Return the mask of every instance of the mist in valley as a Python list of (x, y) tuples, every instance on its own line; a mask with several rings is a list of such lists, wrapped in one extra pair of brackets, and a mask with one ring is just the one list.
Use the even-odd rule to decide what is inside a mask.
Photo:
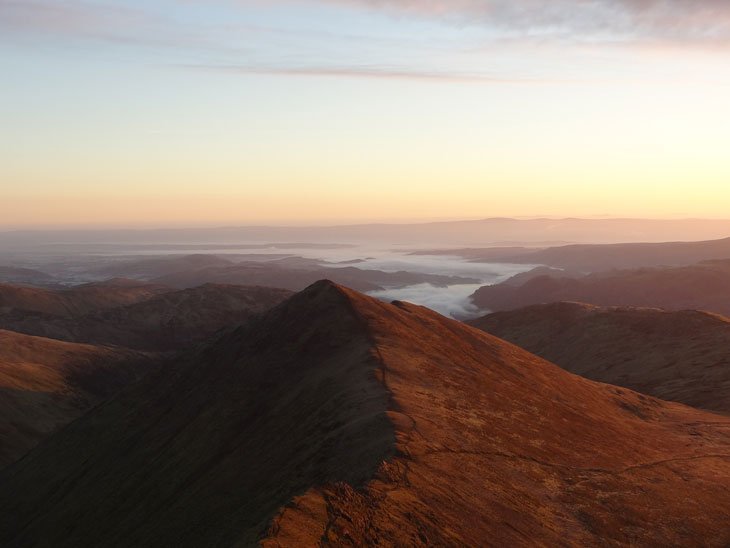
[[(365, 293), (385, 301), (402, 300), (425, 306), (445, 315), (459, 319), (474, 317), (481, 312), (470, 302), (470, 295), (482, 286), (498, 283), (516, 274), (533, 269), (531, 264), (478, 263), (459, 256), (418, 254), (416, 245), (388, 247), (376, 242), (355, 244), (341, 243), (320, 243), (214, 242), (206, 244), (196, 243), (107, 243), (82, 241), (53, 245), (40, 245), (5, 249), (3, 264), (28, 271), (19, 271), (2, 281), (20, 283), (39, 283), (46, 286), (66, 287), (116, 278), (127, 278), (156, 282), (174, 272), (199, 271), (198, 281), (202, 284), (219, 281), (221, 268), (230, 273), (237, 267), (291, 272), (293, 277), (302, 272), (317, 272), (322, 278), (335, 277), (344, 272), (349, 276), (354, 275), (368, 283), (373, 279), (372, 286), (364, 285)], [(393, 281), (380, 279), (387, 274), (393, 275)], [(428, 248), (428, 243), (420, 242), (421, 249)], [(434, 281), (429, 276), (439, 277)]]

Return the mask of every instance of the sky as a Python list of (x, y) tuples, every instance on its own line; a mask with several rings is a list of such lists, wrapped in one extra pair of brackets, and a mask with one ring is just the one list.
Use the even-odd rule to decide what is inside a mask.
[(309, 224), (460, 219), (502, 216), (609, 216), (662, 218), (730, 216), (730, 56), (730, 1), (721, 0), (0, 0), (0, 228), (83, 226), (183, 226), (245, 224)]

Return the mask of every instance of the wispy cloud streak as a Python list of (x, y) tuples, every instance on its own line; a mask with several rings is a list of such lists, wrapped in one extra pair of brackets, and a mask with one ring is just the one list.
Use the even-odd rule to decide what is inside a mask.
[(432, 18), (461, 25), (484, 25), (503, 32), (527, 36), (560, 37), (571, 35), (580, 40), (611, 41), (621, 40), (629, 42), (663, 41), (679, 43), (730, 44), (730, 2), (726, 0), (429, 0), (301, 0), (381, 10), (395, 14)]
[(501, 76), (475, 72), (433, 71), (399, 68), (356, 66), (292, 66), (270, 67), (235, 65), (186, 65), (185, 68), (223, 73), (245, 75), (245, 74), (258, 75), (316, 77), (340, 77), (391, 80), (406, 80), (444, 82), (465, 82), (501, 84), (528, 84), (547, 83), (547, 80)]

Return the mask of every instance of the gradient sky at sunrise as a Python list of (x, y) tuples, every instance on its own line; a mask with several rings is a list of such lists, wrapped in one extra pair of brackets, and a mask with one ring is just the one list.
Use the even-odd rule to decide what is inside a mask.
[(551, 215), (558, 216), (729, 217), (730, 205), (730, 3), (726, 0), (275, 0), (263, 1), (133, 0), (0, 0), (0, 227), (80, 225), (162, 225), (338, 222)]

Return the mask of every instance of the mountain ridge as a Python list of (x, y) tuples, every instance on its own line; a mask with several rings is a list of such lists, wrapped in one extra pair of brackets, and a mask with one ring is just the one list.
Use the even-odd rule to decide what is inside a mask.
[(105, 546), (234, 546), (261, 542), (266, 546), (390, 544), (394, 545), (515, 544), (532, 538), (543, 544), (640, 543), (728, 543), (730, 534), (724, 526), (730, 516), (730, 419), (577, 377), (511, 344), (419, 306), (399, 302), (387, 304), (328, 282), (318, 282), (246, 325), (229, 332), (182, 361), (162, 368), (51, 438), (0, 475), (0, 540), (11, 546), (94, 544), (103, 538)]

